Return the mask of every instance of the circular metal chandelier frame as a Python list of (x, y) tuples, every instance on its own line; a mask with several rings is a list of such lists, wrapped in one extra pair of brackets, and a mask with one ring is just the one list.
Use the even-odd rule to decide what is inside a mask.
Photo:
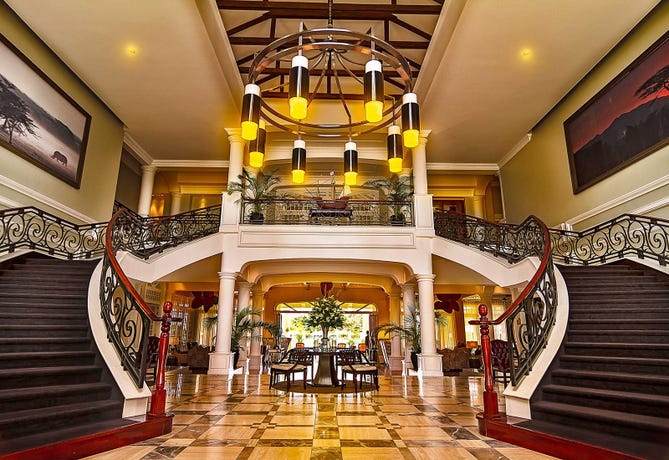
[[(277, 128), (299, 136), (322, 138), (350, 138), (377, 131), (388, 126), (400, 116), (401, 99), (385, 95), (385, 99), (392, 99), (390, 106), (384, 110), (382, 120), (375, 123), (352, 120), (349, 108), (342, 90), (340, 76), (352, 77), (362, 85), (362, 81), (347, 67), (345, 61), (364, 68), (365, 62), (361, 63), (344, 56), (350, 51), (368, 59), (374, 58), (382, 62), (384, 68), (390, 68), (396, 71), (404, 86), (403, 94), (412, 92), (411, 68), (408, 62), (397, 49), (385, 41), (366, 34), (340, 28), (328, 27), (301, 31), (278, 39), (271, 43), (256, 55), (249, 70), (249, 83), (255, 83), (264, 70), (283, 60), (288, 60), (300, 52), (305, 53), (316, 51), (316, 55), (307, 59), (316, 63), (310, 69), (311, 76), (320, 78), (314, 92), (310, 94), (309, 103), (311, 103), (328, 69), (328, 63), (335, 59), (344, 69), (334, 69), (333, 75), (339, 94), (339, 100), (343, 106), (348, 118), (348, 123), (313, 123), (299, 122), (273, 108), (263, 99), (261, 103), (261, 118)], [(317, 69), (322, 62), (323, 68)]]

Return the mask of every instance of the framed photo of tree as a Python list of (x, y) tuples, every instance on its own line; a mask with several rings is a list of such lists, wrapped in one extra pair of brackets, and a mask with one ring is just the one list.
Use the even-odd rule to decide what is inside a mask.
[(76, 188), (80, 186), (82, 172), (91, 118), (83, 109), (2, 35), (0, 33), (0, 145), (29, 161)]
[(666, 145), (669, 144), (669, 33), (666, 33), (564, 123), (573, 190), (576, 194)]

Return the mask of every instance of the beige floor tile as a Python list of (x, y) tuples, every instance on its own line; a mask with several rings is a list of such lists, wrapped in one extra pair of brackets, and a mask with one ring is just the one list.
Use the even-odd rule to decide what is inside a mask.
[(300, 460), (309, 460), (311, 453), (311, 447), (261, 447), (263, 446), (255, 448), (249, 457), (249, 460), (277, 460), (281, 459)]
[(343, 460), (379, 460), (402, 459), (402, 454), (398, 448), (388, 447), (381, 448), (359, 447), (342, 447), (341, 450)]
[(340, 447), (341, 443), (342, 442), (338, 439), (314, 439), (313, 442), (313, 447), (315, 448), (319, 447), (320, 448), (336, 448)]
[(397, 434), (404, 440), (432, 440), (449, 441), (453, 438), (445, 432), (445, 431), (438, 427), (422, 426), (424, 427), (403, 427), (396, 430)]
[(243, 447), (220, 447), (215, 446), (211, 447), (189, 447), (185, 449), (175, 457), (175, 460), (232, 460), (237, 458), (243, 449)]
[(506, 457), (510, 460), (558, 460), (558, 458), (547, 455), (521, 448), (495, 448), (498, 452)]
[(211, 428), (202, 434), (199, 439), (215, 439), (219, 440), (238, 439), (250, 439), (257, 429), (246, 426), (216, 426)]
[(418, 410), (414, 405), (404, 404), (385, 404), (380, 407), (381, 411), (386, 414), (391, 413), (413, 413), (422, 412)]
[(242, 411), (247, 412), (267, 412), (271, 410), (273, 406), (272, 404), (266, 404), (261, 403), (257, 404), (237, 404), (233, 409), (234, 412), (240, 412)]
[(340, 415), (337, 418), (337, 422), (339, 426), (349, 426), (353, 425), (358, 426), (373, 426), (382, 423), (378, 416), (374, 415), (356, 415), (352, 416)]
[(188, 404), (184, 404), (177, 406), (172, 409), (175, 411), (201, 411), (205, 412), (214, 409), (220, 403), (190, 403)]
[(387, 430), (373, 427), (355, 426), (344, 427), (339, 426), (340, 439), (355, 440), (390, 440), (391, 438)]
[(438, 422), (429, 417), (421, 415), (406, 415), (390, 414), (386, 416), (390, 423), (397, 424), (401, 426), (437, 426), (440, 424)]
[(258, 423), (262, 422), (265, 418), (265, 414), (249, 415), (245, 415), (227, 414), (216, 423), (216, 425), (250, 425), (254, 423)]
[(279, 425), (307, 425), (312, 426), (314, 425), (315, 417), (314, 415), (275, 415), (270, 422)]
[(440, 458), (451, 460), (476, 460), (475, 456), (463, 448), (443, 447), (410, 447), (409, 450), (417, 460), (429, 460), (442, 459)]
[(266, 429), (260, 439), (313, 439), (313, 426), (305, 427), (295, 427), (291, 426), (287, 427), (280, 427)]
[(177, 414), (173, 417), (173, 425), (187, 425), (193, 423), (202, 417), (203, 414)]

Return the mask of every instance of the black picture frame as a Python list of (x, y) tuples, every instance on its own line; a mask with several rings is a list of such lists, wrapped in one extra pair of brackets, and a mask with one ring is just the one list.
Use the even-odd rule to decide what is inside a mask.
[(564, 126), (573, 192), (577, 194), (657, 150), (669, 143), (669, 31), (652, 45), (576, 112), (564, 122)]
[(67, 183), (78, 189), (80, 185), (91, 121), (91, 116), (4, 36), (0, 33), (0, 145)]

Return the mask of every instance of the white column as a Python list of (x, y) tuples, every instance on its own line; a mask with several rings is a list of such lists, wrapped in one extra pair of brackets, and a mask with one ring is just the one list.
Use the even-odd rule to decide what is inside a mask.
[[(250, 292), (251, 284), (247, 282), (241, 281), (237, 283), (238, 296), (237, 294), (237, 305), (235, 310), (235, 314), (250, 306)], [(245, 337), (240, 342), (241, 347), (240, 352), (239, 365), (244, 367), (245, 370), (248, 369), (247, 360), (249, 349), (249, 337)]]
[(231, 346), (232, 326), (234, 295), (236, 277), (236, 273), (219, 272), (219, 304), (217, 326), (217, 335), (215, 352), (210, 354), (209, 374), (224, 375), (232, 373), (233, 361), (233, 357), (230, 350)]
[[(255, 339), (251, 340), (249, 359), (249, 374), (259, 374), (261, 370), (262, 357), (261, 352), (262, 337), (263, 331), (258, 329), (254, 334), (258, 336)], [(252, 303), (254, 310), (263, 311), (264, 292), (259, 285), (252, 290)], [(254, 320), (258, 321), (264, 318), (260, 315), (255, 315)]]
[(435, 323), (434, 304), (434, 283), (435, 275), (431, 274), (416, 274), (418, 286), (420, 315), (421, 339), (421, 354), (419, 357), (419, 374), (422, 376), (443, 376), (441, 355), (436, 353), (436, 341), (434, 323)]
[(151, 165), (144, 165), (141, 167), (142, 171), (142, 175), (139, 200), (138, 205), (138, 214), (145, 217), (149, 215), (155, 176), (158, 167)]
[[(401, 325), (403, 326), (407, 324), (407, 320), (410, 316), (410, 311), (415, 309), (415, 285), (411, 283), (402, 285), (402, 295), (404, 316)], [(410, 344), (404, 341), (404, 350), (405, 362), (407, 366), (407, 370), (411, 366), (410, 351)]]
[[(403, 358), (401, 348), (401, 338), (398, 334), (392, 337), (390, 363), (390, 368), (392, 373), (402, 372), (402, 364)], [(400, 306), (400, 302), (401, 290), (396, 287), (392, 287), (390, 294), (390, 321), (397, 324), (402, 324), (403, 318), (401, 317)]]
[[(228, 134), (229, 150), (228, 183), (239, 181), (238, 176), (242, 174), (244, 147), (244, 140), (241, 136), (241, 128), (225, 128)], [(237, 231), (236, 227), (239, 219), (239, 204), (240, 193), (234, 193), (231, 195), (224, 192), (222, 201), (223, 205), (222, 222), (222, 226), (229, 225), (234, 225), (233, 231)]]
[(420, 132), (419, 145), (412, 149), (412, 161), (414, 184), (414, 193), (418, 195), (424, 195), (428, 193), (427, 170), (426, 151), (427, 139), (431, 131), (429, 130), (423, 130)]
[(181, 209), (181, 205), (182, 193), (178, 191), (172, 191), (170, 192), (171, 198), (170, 211), (170, 215), (174, 215), (179, 213)]

